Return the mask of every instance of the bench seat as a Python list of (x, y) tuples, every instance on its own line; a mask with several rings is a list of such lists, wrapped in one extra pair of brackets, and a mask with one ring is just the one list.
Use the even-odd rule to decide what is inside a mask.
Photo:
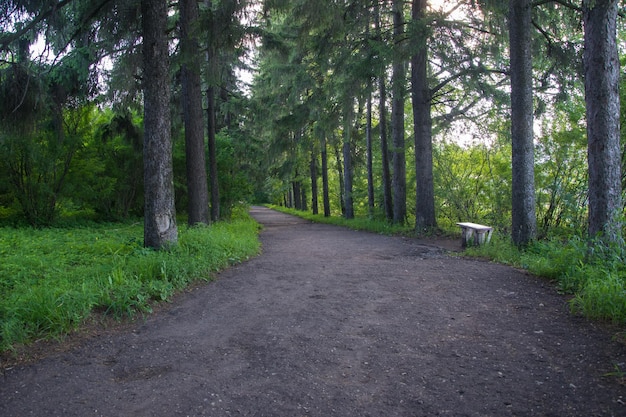
[(474, 223), (468, 222), (460, 222), (456, 224), (462, 229), (462, 242), (463, 248), (473, 243), (476, 245), (480, 245), (491, 242), (490, 241), (493, 230), (492, 227)]

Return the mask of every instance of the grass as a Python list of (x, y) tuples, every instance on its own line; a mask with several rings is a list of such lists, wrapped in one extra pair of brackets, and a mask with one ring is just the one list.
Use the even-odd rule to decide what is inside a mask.
[(150, 311), (154, 302), (167, 300), (177, 291), (198, 280), (210, 280), (214, 272), (246, 259), (259, 252), (258, 225), (242, 210), (231, 221), (216, 223), (210, 226), (179, 227), (179, 244), (167, 251), (155, 251), (143, 247), (143, 224), (90, 224), (43, 229), (1, 227), (0, 235), (0, 351), (5, 351), (17, 345), (38, 339), (57, 338), (76, 328), (93, 314), (105, 314), (122, 317)]

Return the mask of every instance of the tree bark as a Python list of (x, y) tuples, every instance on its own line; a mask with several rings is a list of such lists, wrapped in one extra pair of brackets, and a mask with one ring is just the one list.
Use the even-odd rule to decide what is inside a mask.
[(166, 0), (142, 0), (143, 61), (144, 65), (144, 77), (143, 81), (144, 99), (144, 189), (145, 199), (144, 226), (144, 246), (160, 249), (177, 242), (178, 237), (176, 221), (173, 178), (171, 131), (170, 114), (170, 91), (168, 41), (166, 33), (167, 5)]
[(322, 143), (321, 152), (322, 174), (323, 201), (324, 217), (330, 217), (331, 213), (330, 208), (329, 187), (328, 170), (327, 142), (325, 133), (322, 133)]
[(186, 167), (188, 199), (188, 224), (193, 225), (199, 223), (209, 224), (208, 188), (204, 142), (204, 132), (202, 100), (202, 92), (200, 72), (200, 51), (197, 37), (193, 34), (194, 26), (197, 21), (199, 13), (197, 0), (180, 0), (181, 48), (184, 62), (181, 69), (182, 99), (183, 114), (185, 130)]
[[(431, 95), (427, 75), (428, 66), (427, 53), (426, 28), (423, 28), (424, 37), (422, 37), (423, 43), (416, 54), (411, 57), (411, 86), (414, 123), (415, 165), (416, 179), (416, 195), (415, 230), (418, 232), (431, 229), (436, 227), (433, 169), (432, 138)], [(427, 0), (414, 0), (411, 19), (419, 24), (423, 23), (427, 5)]]
[(342, 165), (343, 163), (341, 154), (336, 138), (334, 138), (333, 145), (335, 156), (336, 163), (336, 167), (338, 172), (339, 186), (339, 193), (340, 193), (339, 197), (340, 205), (342, 216), (345, 216), (346, 211), (345, 204), (345, 200), (344, 193), (345, 189), (344, 182), (344, 177)]
[(511, 126), (512, 148), (512, 241), (519, 246), (524, 246), (536, 238), (536, 224), (534, 170), (533, 111), (532, 59), (531, 52), (531, 0), (509, 0), (509, 17), (511, 92)]
[(314, 146), (311, 150), (310, 167), (311, 189), (311, 207), (313, 215), (317, 215), (319, 211), (318, 204), (318, 174), (317, 157)]
[[(379, 96), (379, 123), (380, 137), (381, 159), (382, 171), (383, 207), (386, 220), (393, 221), (393, 212), (392, 191), (387, 132), (387, 93), (385, 77), (386, 71), (384, 64), (380, 70), (378, 78)], [(375, 35), (377, 40), (381, 43), (382, 39), (380, 24), (380, 8), (378, 0), (374, 7), (374, 13)]]
[(585, 40), (584, 63), (588, 145), (589, 183), (589, 237), (594, 238), (598, 235), (608, 243), (621, 242), (622, 235), (621, 228), (622, 207), (621, 198), (620, 111), (619, 86), (620, 76), (620, 65), (618, 56), (616, 34), (616, 24), (618, 8), (618, 0), (583, 0), (583, 11)]
[(347, 99), (345, 104), (344, 115), (343, 159), (344, 167), (343, 171), (344, 177), (344, 204), (345, 210), (344, 215), (346, 219), (354, 219), (353, 192), (353, 179), (352, 156), (351, 143), (352, 137), (352, 133), (353, 103), (352, 99)]
[(367, 111), (366, 132), (367, 174), (368, 202), (368, 212), (370, 217), (374, 217), (375, 207), (374, 184), (373, 161), (373, 146), (372, 123), (372, 106), (371, 79), (368, 83)]
[(393, 174), (392, 178), (393, 198), (393, 222), (399, 224), (404, 224), (406, 217), (406, 163), (405, 146), (404, 123), (404, 106), (406, 82), (406, 77), (405, 62), (399, 49), (400, 45), (403, 41), (404, 32), (403, 25), (403, 0), (393, 0), (392, 8), (395, 46), (392, 70), (392, 118), (391, 122), (393, 149), (392, 154)]
[[(207, 101), (208, 160), (209, 169), (210, 195), (210, 216), (212, 221), (218, 221), (220, 216), (220, 199), (217, 160), (216, 127), (217, 120), (216, 115), (217, 110), (216, 105), (216, 95), (215, 91), (217, 83), (218, 77), (217, 53), (214, 44), (216, 36), (215, 31), (215, 24), (211, 22), (209, 45), (207, 51), (207, 87), (206, 91)], [(213, 4), (211, 0), (205, 0), (205, 4), (209, 10), (213, 10)]]

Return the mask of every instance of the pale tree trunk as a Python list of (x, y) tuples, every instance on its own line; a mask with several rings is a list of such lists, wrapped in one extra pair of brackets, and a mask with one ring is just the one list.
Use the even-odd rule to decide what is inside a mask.
[(143, 49), (144, 71), (143, 75), (144, 105), (144, 192), (145, 196), (144, 225), (144, 246), (158, 249), (176, 243), (178, 238), (174, 194), (170, 113), (170, 93), (168, 40), (166, 32), (167, 10), (167, 0), (143, 0), (141, 4), (142, 10)]
[(208, 184), (207, 180), (204, 141), (204, 131), (202, 101), (202, 92), (200, 70), (200, 51), (198, 41), (193, 31), (199, 15), (198, 4), (196, 0), (179, 0), (180, 11), (181, 47), (184, 62), (181, 69), (182, 102), (185, 131), (186, 165), (188, 200), (188, 224), (193, 225), (199, 223), (209, 224)]
[[(392, 177), (393, 199), (393, 222), (399, 224), (404, 224), (406, 217), (406, 163), (405, 146), (404, 123), (404, 106), (406, 78), (405, 62), (400, 52), (396, 50), (394, 54), (392, 69), (392, 118), (391, 122), (393, 147), (392, 154), (393, 175)], [(395, 46), (399, 46), (404, 35), (403, 20), (403, 0), (393, 0), (392, 8), (393, 16)]]
[(599, 235), (608, 243), (621, 241), (621, 227), (622, 207), (621, 200), (620, 107), (619, 92), (620, 70), (616, 39), (616, 23), (618, 8), (618, 0), (583, 0), (585, 43), (584, 62), (588, 144), (589, 184), (589, 236), (593, 238)]
[(536, 238), (535, 188), (534, 181), (533, 105), (532, 65), (531, 46), (531, 0), (509, 0), (509, 27), (511, 90), (511, 123), (512, 145), (512, 241), (519, 246), (526, 245)]
[[(416, 54), (411, 59), (411, 87), (414, 122), (415, 164), (416, 180), (416, 195), (415, 230), (419, 232), (435, 228), (436, 224), (434, 192), (432, 141), (431, 95), (427, 75), (428, 66), (427, 55), (427, 43), (426, 36), (422, 37), (423, 43)], [(428, 0), (415, 0), (413, 4), (412, 17), (414, 22), (423, 21), (427, 6)]]

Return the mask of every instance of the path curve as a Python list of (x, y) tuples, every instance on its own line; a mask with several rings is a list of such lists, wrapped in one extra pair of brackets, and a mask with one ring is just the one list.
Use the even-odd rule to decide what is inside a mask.
[(251, 214), (265, 226), (261, 235), (263, 254), (220, 274), (217, 280), (177, 297), (171, 305), (126, 329), (94, 338), (67, 352), (55, 353), (35, 363), (5, 369), (0, 380), (0, 416), (258, 416), (279, 417), (318, 416), (583, 416), (626, 415), (626, 390), (618, 378), (602, 376), (618, 369), (626, 370), (626, 347), (613, 340), (611, 332), (570, 314), (565, 299), (543, 280), (501, 265), (449, 256), (443, 249), (405, 238), (384, 236), (317, 224), (255, 206)]

